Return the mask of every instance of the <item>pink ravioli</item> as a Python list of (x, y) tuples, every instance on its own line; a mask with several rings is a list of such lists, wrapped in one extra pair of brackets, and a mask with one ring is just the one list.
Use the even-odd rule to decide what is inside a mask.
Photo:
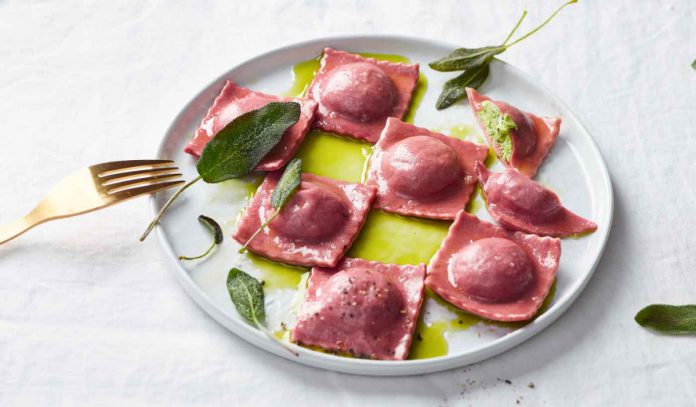
[(199, 157), (208, 141), (223, 128), (233, 120), (239, 116), (250, 111), (258, 109), (272, 102), (296, 102), (301, 104), (301, 116), (297, 123), (286, 131), (281, 140), (255, 168), (259, 171), (274, 171), (283, 167), (293, 156), (312, 124), (317, 105), (314, 101), (270, 95), (248, 89), (227, 81), (221, 92), (217, 97), (205, 116), (196, 132), (194, 137), (189, 143), (184, 151), (194, 156)]
[(486, 204), (489, 214), (502, 225), (511, 229), (546, 236), (565, 236), (597, 230), (597, 225), (593, 222), (577, 215), (563, 207), (558, 196), (553, 192), (532, 180), (510, 169), (502, 173), (490, 172), (480, 161), (476, 167), (477, 175), (486, 199)]
[[(560, 131), (561, 118), (540, 117), (530, 113), (524, 112), (502, 101), (495, 101), (471, 88), (467, 88), (468, 98), (476, 119), (488, 139), (489, 144), (493, 147), (501, 161), (507, 166), (512, 168), (529, 177), (534, 177), (542, 163), (548, 154)], [(477, 114), (481, 108), (481, 104), (486, 101), (490, 101), (498, 107), (502, 113), (509, 115), (518, 127), (511, 131), (512, 145), (512, 151), (509, 162), (503, 158), (497, 144), (491, 140), (485, 126), (479, 119)]]
[(292, 334), (292, 341), (305, 345), (317, 346), (330, 351), (343, 352), (359, 357), (387, 360), (402, 360), (407, 358), (412, 340), (424, 294), (425, 265), (394, 265), (354, 258), (346, 258), (335, 268), (312, 268), (307, 293)]
[(395, 63), (367, 58), (358, 55), (326, 48), (323, 54), (320, 67), (307, 91), (307, 97), (318, 102), (317, 117), (314, 126), (322, 130), (376, 143), (388, 117), (403, 118), (408, 109), (413, 92), (417, 84), (419, 73), (419, 66), (400, 63)]
[(463, 310), (492, 320), (505, 321), (522, 321), (530, 319), (537, 313), (549, 291), (557, 273), (561, 251), (560, 239), (555, 238), (511, 232), (461, 211), (452, 225), (442, 245), (430, 262), (425, 284), (448, 302)]
[(471, 196), (476, 180), (474, 166), (477, 161), (484, 161), (488, 152), (487, 147), (451, 137), (409, 124), (394, 118), (389, 118), (371, 157), (366, 184), (377, 187), (376, 208), (403, 215), (437, 219), (453, 219), (459, 210), (465, 207)]
[[(271, 259), (295, 265), (309, 266), (334, 267), (349, 248), (363, 226), (376, 192), (374, 188), (366, 185), (349, 183), (311, 174), (302, 174), (301, 184), (277, 217), (254, 238), (248, 246), (249, 250)], [(248, 208), (242, 217), (233, 236), (240, 244), (244, 244), (251, 236), (275, 211), (271, 205), (271, 195), (281, 175), (281, 170), (268, 174), (251, 201)]]

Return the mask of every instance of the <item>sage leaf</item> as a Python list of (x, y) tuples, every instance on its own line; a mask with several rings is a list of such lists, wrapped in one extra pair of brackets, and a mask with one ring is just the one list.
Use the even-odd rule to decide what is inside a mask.
[(295, 102), (272, 102), (262, 108), (243, 114), (231, 122), (216, 134), (206, 145), (196, 166), (198, 172), (203, 180), (208, 183), (217, 183), (246, 175), (254, 169), (259, 163), (278, 143), (287, 129), (296, 124), (300, 116), (300, 105)]
[(692, 62), (691, 66), (695, 71), (696, 69), (696, 59)]
[(273, 208), (280, 210), (285, 204), (299, 186), (301, 182), (302, 161), (298, 158), (294, 158), (286, 167), (271, 196), (271, 204)]
[(489, 63), (492, 58), (506, 49), (502, 46), (489, 46), (487, 47), (470, 49), (466, 48), (461, 48), (457, 49), (448, 55), (436, 61), (429, 63), (429, 65), (432, 69), (443, 72), (458, 71), (466, 70), (476, 68), (484, 64)]
[(244, 251), (250, 243), (271, 221), (275, 219), (294, 192), (299, 187), (301, 182), (302, 162), (300, 158), (294, 158), (286, 167), (281, 177), (275, 187), (271, 195), (271, 205), (276, 211), (262, 224), (259, 227), (239, 250), (240, 253)]
[(484, 83), (489, 74), (489, 65), (485, 64), (477, 68), (468, 70), (456, 77), (447, 81), (444, 85), (441, 93), (436, 103), (436, 108), (440, 110), (444, 109), (459, 101), (463, 100), (467, 98), (466, 88), (469, 87), (476, 89)]
[(200, 259), (206, 256), (211, 253), (215, 246), (222, 243), (224, 238), (222, 230), (219, 224), (213, 219), (207, 216), (203, 215), (199, 215), (198, 219), (200, 223), (207, 227), (213, 236), (213, 240), (211, 244), (205, 252), (200, 255), (196, 256), (179, 256), (179, 260), (193, 260)]
[(289, 347), (278, 339), (266, 328), (265, 324), (266, 314), (265, 315), (264, 293), (262, 284), (258, 280), (242, 270), (233, 267), (228, 273), (227, 282), (227, 288), (231, 299), (238, 313), (249, 323), (255, 326), (270, 339), (275, 341), (281, 346), (298, 358), (299, 353)]
[(181, 186), (166, 202), (138, 240), (143, 241), (155, 227), (171, 205), (181, 194), (185, 190), (202, 179), (208, 183), (216, 183), (235, 178), (239, 178), (251, 172), (256, 166), (278, 143), (287, 129), (298, 122), (301, 111), (300, 105), (295, 102), (272, 102), (262, 108), (245, 113), (234, 119), (216, 134), (206, 145), (196, 166), (199, 176)]
[(227, 283), (227, 288), (231, 299), (237, 311), (247, 322), (260, 328), (264, 327), (266, 317), (265, 313), (264, 296), (263, 288), (260, 282), (255, 278), (240, 269), (233, 268), (228, 272)]
[(639, 311), (635, 317), (635, 321), (642, 326), (662, 333), (674, 335), (696, 335), (696, 305), (685, 305), (679, 306), (660, 304), (654, 304), (646, 307)]
[(489, 73), (489, 66), (494, 57), (537, 32), (547, 24), (564, 8), (569, 5), (577, 2), (577, 0), (570, 0), (559, 7), (545, 20), (541, 24), (510, 44), (510, 40), (528, 13), (525, 10), (501, 45), (494, 46), (488, 46), (476, 48), (460, 48), (453, 51), (449, 55), (428, 64), (432, 69), (443, 72), (458, 71), (465, 71), (457, 77), (446, 82), (443, 86), (443, 90), (436, 103), (436, 108), (440, 110), (448, 107), (457, 102), (466, 98), (465, 87), (477, 88), (485, 81)]

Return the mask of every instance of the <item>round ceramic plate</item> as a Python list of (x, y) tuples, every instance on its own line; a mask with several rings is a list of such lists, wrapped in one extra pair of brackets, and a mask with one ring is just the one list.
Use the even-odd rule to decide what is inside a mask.
[[(287, 342), (287, 327), (292, 326), (304, 283), (303, 270), (290, 269), (237, 253), (239, 245), (230, 238), (237, 218), (260, 180), (256, 177), (210, 185), (200, 182), (186, 192), (171, 209), (158, 228), (159, 237), (177, 279), (188, 294), (212, 317), (231, 331), (251, 343), (277, 355), (307, 365), (349, 373), (373, 375), (409, 375), (445, 370), (481, 361), (511, 348), (538, 333), (561, 315), (579, 295), (589, 280), (600, 258), (609, 234), (613, 209), (613, 198), (609, 175), (599, 151), (588, 132), (563, 102), (532, 78), (506, 63), (494, 61), (487, 81), (479, 90), (492, 98), (506, 101), (524, 110), (547, 116), (560, 116), (563, 120), (560, 135), (536, 179), (556, 192), (567, 207), (579, 214), (595, 221), (599, 226), (596, 232), (579, 239), (563, 239), (561, 260), (554, 293), (543, 314), (525, 325), (495, 324), (458, 313), (431, 297), (425, 301), (421, 326), (425, 330), (414, 343), (425, 341), (435, 348), (411, 353), (423, 359), (400, 361), (381, 361), (342, 357), (291, 345), (299, 352), (298, 358), (244, 322), (237, 313), (226, 290), (226, 276), (231, 266), (236, 266), (266, 281), (266, 304), (269, 327)], [(201, 91), (178, 115), (164, 137), (157, 153), (158, 157), (175, 160), (188, 180), (196, 176), (194, 159), (182, 151), (209, 107), (227, 79), (256, 90), (274, 94), (286, 94), (293, 83), (293, 69), (299, 62), (316, 58), (325, 47), (357, 52), (401, 55), (420, 65), (421, 71), (428, 80), (427, 90), (413, 120), (416, 125), (448, 133), (463, 133), (473, 141), (483, 141), (466, 102), (440, 112), (435, 109), (435, 101), (444, 82), (454, 75), (432, 71), (426, 64), (452, 51), (456, 45), (421, 39), (398, 37), (359, 36), (319, 39), (279, 49), (254, 58), (230, 70)], [(209, 215), (221, 222), (226, 237), (224, 243), (207, 260), (196, 262), (179, 262), (177, 256), (200, 252), (210, 243), (210, 237), (196, 220), (199, 214)], [(470, 210), (482, 219), (491, 219), (479, 201)], [(157, 211), (172, 191), (153, 197), (153, 210)], [(499, 170), (503, 167), (497, 161), (492, 168)]]

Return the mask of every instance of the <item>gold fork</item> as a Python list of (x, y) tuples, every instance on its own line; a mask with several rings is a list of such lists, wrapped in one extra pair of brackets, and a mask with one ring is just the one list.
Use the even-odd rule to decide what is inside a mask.
[(103, 163), (80, 169), (59, 181), (42, 201), (30, 212), (19, 220), (4, 226), (0, 226), (0, 245), (18, 236), (37, 225), (52, 220), (83, 214), (140, 196), (182, 184), (181, 175), (172, 160), (130, 160)]

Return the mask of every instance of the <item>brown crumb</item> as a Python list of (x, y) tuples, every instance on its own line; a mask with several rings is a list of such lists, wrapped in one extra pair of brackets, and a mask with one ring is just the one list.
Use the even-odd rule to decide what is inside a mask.
[(527, 386), (528, 388), (533, 389), (535, 388), (535, 384), (532, 382), (530, 382)]
[(509, 379), (505, 379), (504, 382), (509, 385), (513, 384), (512, 383)]

